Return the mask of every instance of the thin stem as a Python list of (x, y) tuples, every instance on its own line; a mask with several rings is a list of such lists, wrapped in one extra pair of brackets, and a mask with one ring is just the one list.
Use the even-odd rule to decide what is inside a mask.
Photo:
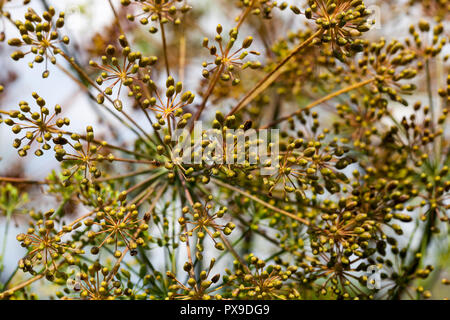
[(148, 183), (152, 181), (165, 174), (167, 172), (162, 170), (159, 172), (157, 172), (146, 179), (140, 182), (127, 190), (126, 191), (127, 195), (128, 194), (139, 188)]
[(239, 29), (251, 11), (253, 7), (254, 3), (255, 0), (251, 0), (251, 2), (250, 4), (244, 12), (242, 16), (241, 15), (236, 28), (238, 31)]
[[(151, 212), (152, 212), (156, 206), (156, 205), (158, 201), (162, 196), (166, 190), (168, 185), (167, 181), (160, 189), (156, 196), (152, 199), (152, 202), (150, 208), (146, 211)], [(154, 190), (143, 196), (136, 204), (139, 207), (144, 201), (150, 197)]]
[(118, 15), (116, 10), (111, 0), (108, 0), (110, 6), (112, 10), (114, 15), (117, 22), (117, 26), (119, 27), (119, 32), (120, 30), (121, 34), (123, 34), (125, 35), (124, 29), (123, 29), (121, 24), (120, 22), (119, 15)]
[[(415, 253), (412, 254), (411, 257), (416, 257), (419, 253), (424, 257), (432, 241), (432, 230), (435, 222), (436, 216), (435, 211), (429, 211), (426, 222), (420, 242), (420, 243)], [(420, 263), (424, 258), (413, 261), (415, 262), (409, 264), (408, 269), (404, 272), (406, 272), (408, 276), (413, 275), (417, 270), (420, 267)], [(409, 283), (399, 287), (392, 297), (392, 300), (399, 300), (404, 292), (408, 293), (407, 288)], [(413, 282), (411, 281), (415, 278), (409, 278), (409, 282)]]
[(240, 216), (238, 215), (234, 216), (245, 226), (249, 228), (251, 231), (256, 233), (267, 240), (268, 241), (278, 246), (280, 245), (279, 241), (267, 235), (266, 232), (265, 232), (259, 228), (258, 228), (254, 230), (251, 227), (250, 223), (248, 222)]
[(129, 247), (127, 246), (122, 253), (121, 257), (117, 260), (113, 268), (112, 269), (111, 273), (107, 276), (106, 281), (108, 283), (112, 280), (117, 273), (121, 264), (122, 261), (125, 256), (129, 250)]
[(2, 284), (2, 287), (0, 287), (0, 290), (2, 290), (7, 287), (16, 274), (19, 269), (19, 268), (17, 265), (16, 267), (13, 272), (12, 272), (8, 278), (5, 283)]
[(154, 183), (147, 188), (145, 188), (136, 196), (131, 200), (130, 199), (130, 204), (136, 204), (137, 208), (138, 207), (154, 192), (158, 184), (158, 181), (155, 181)]

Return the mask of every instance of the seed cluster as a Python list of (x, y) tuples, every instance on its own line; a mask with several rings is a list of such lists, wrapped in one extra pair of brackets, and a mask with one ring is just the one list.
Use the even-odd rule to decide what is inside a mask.
[[(119, 299), (226, 299), (289, 300), (312, 299), (430, 299), (440, 294), (437, 285), (450, 285), (444, 274), (448, 267), (450, 191), (449, 129), (450, 95), (448, 20), (450, 10), (448, 1), (371, 1), (387, 9), (382, 23), (396, 22), (395, 28), (371, 29), (374, 22), (366, 0), (304, 0), (289, 6), (286, 2), (267, 0), (216, 1), (213, 5), (223, 12), (212, 31), (202, 22), (213, 14), (195, 0), (134, 0), (106, 1), (114, 17), (98, 34), (85, 35), (79, 44), (65, 36), (65, 12), (33, 9), (33, 2), (25, 0), (25, 20), (15, 20), (10, 1), (0, 1), (1, 22), (13, 26), (11, 34), (0, 31), (0, 45), (15, 47), (8, 64), (31, 55), (30, 67), (45, 62), (45, 70), (38, 82), (48, 86), (51, 69), (58, 69), (79, 87), (75, 93), (92, 100), (92, 112), (77, 119), (68, 119), (69, 102), (52, 107), (35, 91), (32, 103), (21, 101), (9, 112), (2, 105), (10, 91), (10, 82), (0, 87), (0, 125), (12, 131), (12, 143), (20, 157), (47, 162), (56, 159), (57, 168), (38, 181), (25, 177), (23, 168), (6, 168), (7, 176), (0, 176), (0, 217), (7, 227), (14, 221), (21, 230), (16, 239), (26, 252), (12, 275), (4, 276), (5, 252), (0, 253), (0, 279), (10, 279), (0, 283), (0, 299), (45, 298), (100, 300)], [(394, 12), (406, 12), (401, 19)], [(29, 77), (21, 71), (16, 77)]]
[[(139, 19), (140, 24), (145, 25), (149, 24), (149, 22), (158, 22), (161, 26), (169, 22), (172, 22), (176, 25), (181, 24), (181, 20), (176, 15), (187, 13), (190, 9), (190, 5), (185, 4), (182, 6), (178, 6), (177, 2), (183, 2), (183, 0), (121, 0), (121, 4), (124, 6), (129, 6), (133, 4), (139, 7), (137, 14), (128, 14), (126, 18), (130, 21), (135, 21), (135, 19)], [(152, 26), (149, 30), (150, 33), (154, 33), (158, 32), (158, 28)]]

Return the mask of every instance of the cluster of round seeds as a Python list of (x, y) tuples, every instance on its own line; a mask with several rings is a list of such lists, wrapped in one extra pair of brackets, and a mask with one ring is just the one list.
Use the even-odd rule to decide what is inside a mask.
[(118, 204), (114, 206), (105, 206), (96, 212), (95, 218), (88, 218), (83, 222), (89, 229), (87, 235), (90, 241), (94, 245), (91, 250), (91, 254), (98, 254), (103, 245), (110, 244), (114, 244), (114, 257), (121, 258), (123, 253), (118, 248), (126, 245), (132, 256), (136, 255), (138, 246), (144, 244), (144, 239), (138, 236), (140, 233), (148, 229), (147, 221), (149, 220), (148, 215), (141, 219), (138, 218), (139, 213), (135, 205), (127, 205), (125, 201), (126, 193), (124, 192), (118, 196)]
[[(238, 72), (249, 67), (253, 69), (259, 68), (261, 64), (258, 62), (249, 61), (245, 63), (242, 62), (249, 54), (254, 55), (259, 55), (259, 52), (253, 51), (246, 51), (251, 45), (253, 40), (252, 37), (247, 37), (243, 42), (240, 48), (233, 51), (233, 47), (237, 39), (238, 33), (237, 29), (233, 29), (229, 32), (230, 40), (225, 44), (223, 40), (222, 33), (223, 29), (221, 25), (217, 25), (216, 30), (217, 34), (215, 38), (217, 45), (210, 45), (208, 37), (203, 40), (203, 46), (209, 50), (210, 55), (215, 56), (215, 61), (210, 63), (204, 62), (202, 65), (204, 69), (202, 74), (204, 78), (209, 78), (211, 73), (216, 75), (214, 76), (220, 76), (221, 81), (230, 81), (234, 85), (240, 84), (240, 80), (238, 76)], [(210, 66), (214, 66), (211, 69)]]
[(418, 24), (418, 31), (414, 25), (410, 26), (409, 32), (413, 38), (412, 42), (409, 38), (406, 41), (406, 45), (413, 50), (417, 52), (418, 56), (423, 57), (429, 59), (436, 56), (442, 52), (443, 47), (447, 44), (448, 40), (443, 34), (444, 30), (444, 27), (442, 23), (435, 25), (432, 30), (430, 24), (427, 20), (421, 20)]
[(74, 258), (71, 254), (83, 254), (84, 250), (78, 249), (75, 243), (63, 242), (61, 238), (63, 234), (72, 230), (72, 228), (65, 228), (59, 232), (55, 229), (55, 220), (50, 218), (56, 213), (53, 209), (43, 214), (39, 212), (30, 211), (30, 217), (36, 222), (30, 222), (30, 226), (26, 234), (20, 234), (16, 237), (22, 246), (28, 249), (28, 254), (19, 262), (19, 266), (24, 272), (37, 273), (33, 268), (38, 265), (42, 265), (49, 276), (58, 270), (58, 263), (63, 257), (68, 264), (74, 263)]
[(278, 1), (268, 0), (238, 0), (238, 7), (247, 8), (251, 8), (251, 14), (256, 16), (260, 16), (264, 19), (272, 19), (272, 12), (274, 8), (278, 8), (282, 10), (286, 9), (288, 6), (287, 2), (284, 1), (280, 3)]
[[(183, 207), (183, 216), (179, 218), (178, 222), (183, 228), (186, 224), (186, 231), (181, 236), (181, 241), (186, 241), (188, 237), (192, 237), (195, 232), (197, 239), (197, 247), (200, 254), (204, 249), (202, 243), (205, 236), (209, 236), (214, 243), (216, 249), (221, 250), (225, 249), (223, 243), (217, 240), (222, 234), (228, 236), (232, 233), (236, 226), (231, 221), (224, 225), (215, 220), (222, 219), (228, 208), (224, 207), (213, 214), (208, 213), (212, 209), (212, 205), (208, 202), (205, 206), (200, 203), (194, 203), (193, 212), (190, 211), (189, 207)], [(192, 217), (186, 216), (189, 212)], [(212, 195), (208, 200), (212, 201)]]
[(357, 1), (351, 0), (339, 1), (309, 0), (307, 9), (302, 12), (297, 6), (291, 6), (291, 10), (296, 14), (304, 14), (306, 18), (314, 20), (316, 24), (322, 31), (320, 38), (320, 42), (331, 45), (333, 51), (337, 57), (342, 59), (344, 56), (349, 55), (351, 51), (358, 52), (362, 50), (361, 41), (355, 38), (370, 30), (370, 26), (366, 21), (371, 12), (366, 9), (363, 1)]
[(105, 95), (111, 96), (115, 87), (117, 87), (117, 95), (114, 101), (114, 106), (118, 111), (122, 111), (123, 105), (122, 101), (119, 99), (121, 91), (124, 86), (129, 89), (129, 95), (137, 95), (138, 100), (142, 95), (140, 92), (143, 86), (147, 85), (150, 80), (150, 71), (148, 67), (156, 63), (157, 57), (145, 57), (139, 52), (132, 52), (124, 36), (122, 36), (118, 39), (122, 48), (121, 55), (117, 55), (115, 46), (108, 45), (105, 51), (106, 55), (102, 56), (102, 63), (101, 65), (91, 60), (89, 65), (101, 71), (101, 75), (97, 77), (96, 82), (98, 85), (109, 84), (97, 97), (98, 103), (102, 104), (105, 99)]

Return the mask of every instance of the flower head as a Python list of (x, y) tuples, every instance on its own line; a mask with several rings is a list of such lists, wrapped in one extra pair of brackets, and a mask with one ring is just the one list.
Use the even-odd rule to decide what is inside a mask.
[(61, 12), (55, 22), (54, 19), (56, 13), (54, 8), (50, 7), (41, 17), (30, 7), (25, 15), (25, 21), (17, 21), (16, 26), (20, 32), (22, 38), (13, 38), (8, 41), (8, 45), (16, 47), (28, 47), (30, 51), (16, 51), (10, 56), (17, 61), (25, 57), (26, 55), (31, 54), (35, 56), (33, 61), (28, 64), (32, 68), (35, 63), (45, 63), (45, 69), (42, 75), (43, 79), (49, 77), (48, 63), (49, 59), (52, 64), (56, 64), (56, 55), (62, 52), (58, 45), (61, 43), (68, 44), (70, 39), (66, 36), (61, 36), (58, 30), (64, 26), (64, 12)]
[[(53, 114), (50, 114), (50, 110), (46, 106), (46, 101), (36, 93), (32, 93), (36, 103), (39, 107), (39, 112), (33, 112), (29, 104), (25, 101), (21, 101), (19, 104), (20, 110), (12, 111), (9, 112), (9, 118), (4, 120), (5, 124), (12, 127), (13, 133), (17, 135), (23, 132), (26, 132), (23, 137), (15, 139), (13, 145), (18, 150), (19, 156), (26, 156), (33, 143), (37, 143), (38, 147), (34, 155), (41, 156), (45, 150), (49, 150), (51, 148), (50, 144), (53, 138), (56, 138), (61, 131), (61, 127), (70, 125), (70, 120), (67, 118), (59, 118), (58, 116), (62, 111), (61, 105), (55, 105)], [(25, 140), (26, 144), (24, 146), (23, 144)]]
[[(127, 15), (128, 20), (133, 21), (139, 18), (139, 22), (143, 25), (147, 25), (151, 21), (156, 21), (162, 24), (164, 24), (170, 21), (176, 24), (180, 24), (181, 22), (179, 18), (176, 17), (178, 13), (184, 14), (190, 10), (190, 6), (186, 4), (180, 7), (176, 6), (178, 2), (182, 2), (184, 0), (121, 0), (122, 5), (127, 6), (132, 5), (138, 6), (142, 12), (140, 12), (136, 15), (130, 14)], [(155, 27), (151, 27), (150, 30), (151, 33), (155, 33), (159, 30)]]
[[(259, 55), (259, 53), (255, 51), (248, 51), (244, 50), (251, 46), (253, 39), (252, 37), (247, 37), (243, 42), (241, 48), (233, 51), (232, 49), (235, 44), (238, 34), (236, 29), (232, 29), (229, 34), (231, 38), (225, 46), (221, 33), (223, 29), (221, 25), (218, 25), (216, 29), (217, 34), (215, 40), (218, 45), (218, 47), (214, 45), (210, 46), (207, 37), (203, 41), (203, 47), (207, 48), (211, 55), (215, 57), (215, 61), (212, 63), (203, 62), (203, 77), (208, 78), (212, 72), (213, 73), (217, 72), (223, 82), (231, 80), (232, 85), (236, 85), (240, 83), (240, 79), (238, 77), (238, 71), (243, 70), (249, 67), (256, 69), (261, 66), (259, 62), (250, 62), (243, 63), (243, 61), (249, 54), (254, 55)], [(211, 65), (213, 67), (208, 69)]]
[[(122, 246), (126, 246), (132, 255), (136, 255), (138, 246), (143, 244), (144, 240), (138, 236), (140, 233), (148, 229), (147, 221), (149, 220), (149, 216), (139, 219), (136, 205), (127, 205), (124, 200), (126, 196), (126, 191), (120, 194), (117, 202), (110, 206), (106, 206), (97, 212), (95, 219), (88, 219), (84, 221), (85, 225), (94, 229), (88, 232), (88, 237), (95, 245), (91, 250), (91, 254), (98, 254), (101, 247), (107, 244), (114, 244), (114, 256), (119, 259), (123, 253), (117, 249)], [(101, 239), (99, 244), (97, 239)]]
[(129, 95), (138, 95), (138, 99), (142, 94), (139, 89), (150, 81), (150, 71), (149, 66), (155, 64), (158, 58), (154, 57), (145, 57), (139, 52), (132, 52), (124, 36), (120, 36), (119, 41), (122, 46), (121, 54), (117, 55), (115, 46), (108, 45), (105, 51), (106, 55), (102, 56), (102, 63), (101, 65), (91, 60), (89, 65), (101, 71), (101, 75), (97, 77), (96, 81), (98, 85), (109, 84), (98, 97), (97, 101), (102, 104), (104, 100), (104, 95), (112, 95), (115, 87), (118, 87), (116, 91), (117, 93), (114, 105), (120, 112), (122, 109), (122, 103), (119, 98), (123, 87), (129, 88)]
[(195, 96), (192, 92), (188, 91), (182, 93), (183, 88), (183, 84), (180, 82), (175, 83), (175, 80), (169, 76), (166, 82), (166, 89), (165, 98), (161, 96), (156, 88), (156, 86), (151, 80), (150, 85), (154, 90), (156, 97), (152, 97), (151, 99), (146, 99), (141, 103), (144, 107), (152, 110), (161, 114), (165, 118), (173, 118), (176, 111), (183, 108), (188, 105), (193, 103)]

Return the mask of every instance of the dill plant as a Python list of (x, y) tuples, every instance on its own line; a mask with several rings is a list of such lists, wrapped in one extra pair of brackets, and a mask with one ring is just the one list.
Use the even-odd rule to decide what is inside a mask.
[[(223, 12), (213, 29), (199, 23), (211, 14), (198, 0), (102, 0), (114, 18), (101, 32), (83, 35), (84, 43), (76, 43), (66, 35), (66, 15), (51, 6), (51, 1), (0, 1), (1, 24), (14, 32), (1, 31), (2, 50), (12, 50), (4, 69), (14, 63), (42, 69), (42, 76), (33, 80), (37, 87), (52, 77), (54, 68), (61, 71), (94, 103), (91, 115), (107, 114), (99, 130), (87, 119), (67, 119), (63, 103), (52, 106), (37, 92), (25, 92), (9, 110), (0, 99), (1, 126), (12, 131), (11, 148), (28, 161), (51, 155), (60, 166), (41, 180), (23, 176), (22, 170), (0, 178), (0, 211), (7, 226), (14, 220), (24, 229), (15, 238), (26, 251), (13, 274), (4, 275), (6, 236), (0, 264), (2, 299), (37, 299), (45, 286), (56, 299), (428, 299), (437, 280), (445, 286), (450, 283), (444, 275), (448, 267), (449, 176), (449, 111), (450, 83), (448, 56), (448, 21), (450, 9), (449, 1), (403, 1), (321, 0), (289, 1), (254, 0), (210, 1)], [(267, 148), (275, 161), (251, 160), (252, 148), (259, 140), (247, 140), (241, 149), (234, 148), (241, 134), (279, 128), (278, 143)], [(199, 162), (180, 161), (174, 134), (182, 128), (188, 133), (183, 142), (194, 156), (203, 154)], [(194, 136), (197, 121), (224, 138), (218, 142), (204, 135), (200, 142)], [(380, 30), (373, 30), (373, 14), (368, 5), (387, 10)], [(411, 25), (393, 38), (389, 21), (406, 20)], [(43, 207), (36, 193), (54, 197), (54, 208)], [(6, 96), (13, 79), (1, 77), (0, 95)], [(14, 16), (13, 5), (25, 5), (25, 16)], [(70, 128), (74, 121), (82, 121), (86, 129), (79, 132)], [(221, 161), (243, 156), (241, 163)], [(124, 142), (121, 136), (125, 130), (133, 135)], [(402, 11), (400, 19), (389, 12)], [(418, 20), (412, 11), (421, 12)], [(17, 77), (29, 77), (25, 71)]]

